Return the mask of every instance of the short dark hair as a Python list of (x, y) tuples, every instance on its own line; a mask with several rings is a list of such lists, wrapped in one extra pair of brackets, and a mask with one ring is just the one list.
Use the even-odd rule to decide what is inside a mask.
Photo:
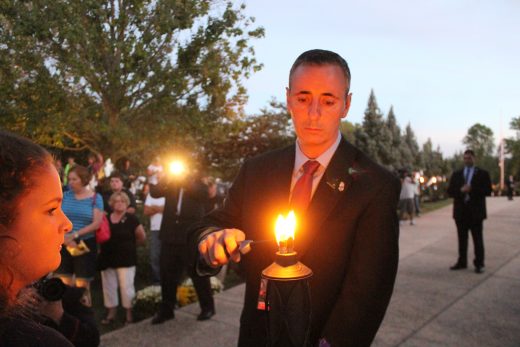
[(350, 87), (351, 75), (349, 67), (346, 61), (338, 54), (334, 52), (326, 50), (318, 49), (312, 49), (314, 50), (309, 50), (301, 54), (295, 61), (292, 66), (290, 70), (289, 79), (289, 86), (290, 88), (291, 79), (293, 74), (297, 67), (304, 65), (313, 65), (320, 66), (329, 64), (331, 65), (335, 65), (341, 68), (344, 74), (345, 78), (347, 82), (347, 94)]
[(124, 178), (122, 173), (121, 172), (116, 170), (117, 171), (113, 171), (110, 176), (110, 179), (114, 178), (118, 178), (123, 182), (124, 182)]
[(70, 170), (68, 174), (69, 174), (73, 172), (77, 174), (80, 179), (83, 186), (84, 186), (88, 185), (92, 177), (92, 175), (87, 168), (84, 167), (79, 165), (74, 165)]
[(475, 157), (475, 154), (473, 150), (471, 149), (467, 149), (464, 151), (464, 155), (468, 154), (474, 157)]

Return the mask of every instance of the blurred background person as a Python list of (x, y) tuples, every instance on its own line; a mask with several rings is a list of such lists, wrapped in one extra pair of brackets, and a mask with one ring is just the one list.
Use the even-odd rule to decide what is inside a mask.
[(104, 207), (106, 213), (109, 214), (113, 211), (109, 203), (109, 200), (113, 193), (123, 192), (129, 197), (130, 201), (128, 208), (128, 213), (135, 214), (137, 206), (135, 196), (124, 186), (124, 182), (123, 175), (118, 171), (114, 171), (111, 175), (109, 180), (110, 188), (107, 192), (106, 190), (103, 195)]
[(515, 183), (514, 184), (514, 179), (513, 175), (510, 175), (506, 181), (507, 191), (508, 200), (513, 200)]
[(152, 277), (152, 285), (160, 285), (160, 250), (161, 242), (159, 238), (160, 229), (162, 221), (165, 202), (165, 197), (155, 198), (148, 194), (145, 201), (143, 214), (150, 218), (150, 228), (151, 232), (150, 239), (150, 261)]
[(223, 205), (224, 197), (223, 195), (219, 194), (217, 182), (215, 178), (208, 176), (202, 181), (207, 185), (208, 189), (208, 199), (205, 205), (205, 214), (209, 213), (214, 210), (221, 207)]
[(122, 157), (117, 160), (115, 165), (116, 169), (119, 173), (122, 180), (125, 188), (129, 189), (131, 185), (131, 182), (136, 179), (136, 177), (132, 169), (131, 168), (131, 164), (130, 160), (126, 157)]
[(163, 171), (163, 167), (162, 165), (160, 156), (155, 156), (152, 162), (147, 168), (147, 180), (149, 184), (157, 184), (158, 182), (158, 177)]
[(72, 224), (62, 210), (61, 205), (63, 196), (59, 177), (50, 154), (41, 147), (21, 137), (0, 130), (0, 269), (0, 342), (0, 346), (45, 346), (66, 347), (73, 346), (65, 337), (55, 330), (31, 320), (26, 313), (26, 308), (22, 306), (18, 300), (19, 294), (22, 289), (57, 268), (60, 263), (60, 248), (64, 240), (64, 235), (72, 229)]
[[(91, 175), (85, 167), (76, 165), (69, 172), (68, 178), (69, 184), (69, 190), (64, 192), (62, 207), (64, 212), (73, 224), (72, 232), (66, 235), (64, 243), (66, 247), (62, 247), (61, 252), (62, 257), (61, 264), (55, 273), (66, 285), (86, 288), (88, 297), (90, 297), (90, 282), (94, 279), (95, 271), (97, 248), (95, 233), (99, 227), (102, 219), (103, 209), (103, 200), (101, 196), (89, 189), (88, 185), (90, 181)], [(77, 250), (84, 248), (84, 244), (89, 250), (85, 252), (77, 252)]]
[(68, 189), (68, 175), (71, 169), (76, 165), (75, 160), (75, 158), (71, 156), (67, 157), (67, 163), (65, 166), (63, 173), (63, 186), (67, 187)]
[(201, 311), (197, 318), (199, 320), (208, 320), (215, 314), (215, 307), (209, 277), (204, 278), (197, 275), (192, 267), (188, 266), (189, 251), (187, 241), (189, 227), (194, 223), (200, 221), (204, 214), (208, 196), (208, 187), (192, 173), (183, 172), (176, 175), (170, 173), (164, 174), (159, 179), (158, 184), (150, 186), (150, 193), (154, 198), (165, 197), (164, 213), (160, 229), (161, 248), (160, 253), (160, 272), (162, 300), (157, 312), (152, 320), (152, 324), (160, 324), (167, 320), (174, 318), (174, 310), (177, 303), (176, 295), (178, 287), (187, 271), (192, 280), (199, 300)]
[(108, 217), (111, 232), (111, 236), (108, 241), (100, 245), (100, 251), (98, 261), (98, 268), (101, 272), (104, 304), (107, 309), (107, 316), (100, 322), (106, 325), (110, 324), (114, 321), (117, 314), (117, 308), (119, 304), (118, 291), (118, 286), (122, 304), (126, 311), (126, 324), (133, 323), (132, 308), (132, 301), (135, 296), (135, 288), (134, 283), (137, 260), (136, 245), (144, 243), (146, 238), (144, 229), (135, 215), (127, 212), (130, 201), (127, 195), (123, 192), (116, 192), (110, 197), (109, 202), (113, 211)]
[(414, 183), (415, 187), (414, 196), (414, 200), (415, 214), (418, 218), (419, 217), (421, 212), (420, 205), (421, 186), (420, 179), (420, 174), (421, 173), (417, 172), (412, 175), (412, 182)]
[(416, 188), (412, 180), (408, 171), (404, 171), (402, 175), (401, 186), (401, 190), (399, 203), (400, 217), (400, 223), (403, 223), (404, 219), (404, 214), (407, 213), (409, 217), (410, 221), (410, 225), (414, 225), (414, 197)]

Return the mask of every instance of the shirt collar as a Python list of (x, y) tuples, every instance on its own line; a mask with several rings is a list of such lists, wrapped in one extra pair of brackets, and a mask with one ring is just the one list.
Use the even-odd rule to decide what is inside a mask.
[(298, 172), (303, 165), (309, 160), (314, 160), (318, 161), (323, 168), (327, 168), (328, 165), (332, 158), (332, 157), (339, 146), (341, 139), (341, 133), (338, 131), (337, 139), (329, 148), (316, 158), (308, 158), (300, 149), (298, 141), (296, 141), (295, 152), (295, 157), (294, 172)]

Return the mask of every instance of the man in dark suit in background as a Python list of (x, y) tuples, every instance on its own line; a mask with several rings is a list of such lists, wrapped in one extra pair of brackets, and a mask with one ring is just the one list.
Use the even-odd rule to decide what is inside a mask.
[(488, 172), (475, 166), (475, 155), (473, 151), (468, 149), (464, 153), (464, 168), (453, 173), (451, 177), (448, 189), (448, 194), (454, 198), (453, 209), (453, 217), (456, 223), (458, 236), (458, 250), (459, 256), (457, 262), (449, 269), (456, 270), (467, 268), (468, 231), (471, 231), (474, 247), (475, 258), (474, 260), (475, 272), (480, 273), (484, 272), (484, 252), (483, 229), (483, 220), (487, 218), (486, 211), (486, 196), (490, 195), (492, 190), (490, 177)]
[(160, 324), (167, 320), (174, 318), (174, 311), (177, 301), (176, 296), (177, 288), (187, 270), (193, 282), (199, 301), (201, 311), (197, 319), (202, 320), (210, 319), (215, 313), (215, 309), (209, 277), (200, 277), (188, 267), (187, 230), (194, 222), (198, 222), (203, 217), (205, 204), (208, 199), (208, 187), (199, 180), (182, 174), (174, 176), (165, 172), (156, 185), (150, 185), (150, 193), (153, 198), (165, 197), (164, 211), (160, 229), (159, 238), (161, 242), (160, 259), (160, 277), (162, 300), (158, 311), (152, 320), (152, 324)]
[(245, 161), (228, 194), (223, 207), (208, 215), (193, 233), (193, 248), (197, 247), (204, 261), (199, 261), (199, 270), (203, 269), (203, 262), (217, 268), (231, 260), (242, 264), (246, 277), (246, 292), (240, 327), (239, 346), (266, 346), (268, 342), (265, 319), (267, 313), (257, 308), (261, 271), (273, 262), (276, 249), (275, 242), (256, 244), (248, 254), (241, 257), (237, 247), (244, 238), (255, 240), (274, 240), (274, 222), (278, 214), (295, 208), (298, 220), (294, 247), (303, 263), (313, 270), (314, 275), (310, 282), (312, 313), (309, 340), (312, 346), (369, 346), (373, 339), (383, 318), (392, 293), (398, 262), (398, 223), (396, 210), (400, 189), (399, 180), (350, 144), (342, 137), (339, 130), (341, 119), (346, 117), (351, 103), (350, 84), (350, 71), (345, 60), (336, 53), (322, 50), (311, 50), (300, 55), (291, 68), (287, 93), (287, 104), (297, 136), (297, 144)]

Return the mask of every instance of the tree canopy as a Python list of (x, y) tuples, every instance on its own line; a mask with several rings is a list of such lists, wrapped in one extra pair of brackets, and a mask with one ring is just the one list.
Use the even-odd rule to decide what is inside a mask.
[(129, 154), (150, 156), (156, 151), (175, 145), (195, 148), (197, 140), (212, 133), (212, 128), (225, 121), (243, 117), (242, 107), (247, 98), (241, 81), (262, 67), (255, 59), (250, 40), (264, 36), (263, 28), (254, 26), (254, 18), (244, 15), (245, 5), (234, 6), (231, 1), (189, 0), (180, 1), (158, 0), (20, 1), (1, 1), (0, 15), (0, 125), (30, 137), (41, 144), (68, 149), (86, 149), (115, 157)]

